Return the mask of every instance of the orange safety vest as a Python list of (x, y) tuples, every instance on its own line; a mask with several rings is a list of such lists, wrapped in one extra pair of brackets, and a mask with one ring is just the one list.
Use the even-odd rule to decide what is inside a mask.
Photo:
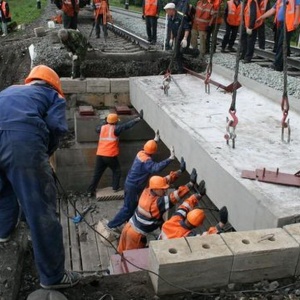
[[(219, 17), (215, 19), (213, 23), (216, 24), (222, 24), (223, 20), (224, 12), (224, 1), (222, 0), (214, 0), (213, 3), (213, 8), (215, 12), (216, 15), (219, 9)], [(220, 10), (219, 8), (220, 6)]]
[(139, 200), (137, 209), (138, 213), (139, 213), (144, 216), (150, 220), (153, 219), (159, 219), (162, 217), (161, 213), (157, 204), (157, 200), (161, 197), (160, 196), (154, 195), (149, 188), (146, 188), (141, 195)]
[[(291, 0), (287, 2), (286, 11), (286, 27), (288, 32), (295, 30), (294, 26), (295, 16), (295, 0)], [(276, 5), (276, 17), (278, 14), (279, 10), (282, 5), (282, 0), (277, 0)]]
[(160, 238), (163, 239), (169, 239), (185, 237), (189, 235), (191, 231), (191, 229), (186, 228), (182, 226), (180, 222), (184, 220), (183, 219), (182, 216), (177, 215), (173, 215), (169, 220), (164, 223), (162, 227), (161, 232)]
[(79, 11), (79, 0), (76, 0), (75, 10), (74, 11), (73, 5), (71, 0), (63, 0), (62, 5), (62, 9), (65, 14), (71, 17), (73, 17), (75, 13), (78, 13)]
[(212, 18), (212, 12), (213, 6), (212, 4), (208, 2), (204, 2), (201, 0), (197, 2), (196, 11), (193, 26), (196, 30), (201, 31), (206, 31), (206, 29), (210, 22)]
[[(259, 6), (257, 0), (249, 0), (248, 1), (244, 11), (245, 27), (249, 28), (250, 24), (250, 6), (252, 2), (253, 1), (255, 2), (256, 6), (256, 19), (258, 19), (261, 15)], [(262, 25), (262, 20), (258, 22), (255, 22), (254, 28), (251, 29), (255, 29)]]
[(241, 3), (240, 3), (237, 5), (235, 4), (233, 0), (231, 0), (227, 2), (228, 10), (227, 23), (232, 26), (239, 26), (241, 21)]
[(158, 0), (145, 0), (144, 15), (147, 16), (153, 16), (153, 17), (158, 15)]
[(4, 15), (5, 20), (6, 19), (11, 18), (11, 16), (10, 11), (7, 15), (6, 7), (6, 3), (4, 0), (1, 5), (1, 9)]
[(99, 15), (103, 15), (103, 24), (105, 25), (107, 23), (108, 5), (107, 1), (105, 0), (94, 0), (94, 3), (96, 8), (94, 12), (95, 17)]
[(115, 125), (107, 124), (101, 127), (97, 151), (96, 155), (110, 157), (114, 157), (119, 155), (119, 139), (114, 133), (115, 129)]
[(269, 0), (261, 0), (260, 4), (259, 4), (261, 15), (265, 13), (266, 11), (267, 5)]

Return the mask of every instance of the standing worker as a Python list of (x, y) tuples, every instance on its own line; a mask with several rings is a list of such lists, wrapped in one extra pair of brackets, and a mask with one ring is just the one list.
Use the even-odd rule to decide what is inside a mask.
[(47, 66), (39, 65), (32, 69), (25, 81), (25, 85), (14, 85), (0, 92), (0, 223), (0, 243), (8, 241), (18, 221), (19, 209), (23, 212), (30, 229), (36, 266), (39, 274), (41, 287), (57, 289), (70, 287), (78, 283), (80, 276), (77, 272), (65, 271), (64, 266), (65, 258), (61, 226), (56, 215), (56, 189), (55, 182), (49, 162), (49, 158), (57, 148), (59, 137), (67, 132), (67, 124), (65, 114), (66, 102), (64, 98), (60, 80), (57, 74)]
[(168, 21), (168, 28), (170, 28), (170, 37), (169, 46), (174, 47), (175, 55), (177, 63), (178, 73), (183, 73), (183, 53), (185, 49), (189, 47), (190, 39), (191, 25), (191, 21), (188, 16), (180, 12), (175, 9), (175, 3), (168, 3), (164, 8), (169, 18)]
[[(192, 172), (191, 175), (190, 182), (167, 195), (167, 189), (169, 188), (169, 184), (174, 182), (181, 174), (181, 170), (171, 172), (167, 177), (152, 176), (149, 181), (149, 187), (144, 190), (139, 200), (137, 208), (133, 216), (125, 226), (122, 231), (118, 247), (118, 251), (121, 255), (125, 250), (145, 248), (147, 241), (147, 235), (152, 232), (161, 227), (164, 221), (163, 217), (164, 213), (172, 207), (188, 194), (196, 182), (197, 177), (196, 172)], [(203, 195), (197, 194), (194, 196), (200, 199), (205, 193), (205, 183), (203, 182), (201, 191)]]
[(140, 116), (119, 125), (118, 124), (118, 115), (114, 113), (109, 114), (106, 119), (106, 124), (101, 126), (96, 130), (100, 133), (99, 138), (98, 146), (96, 154), (96, 163), (94, 173), (91, 184), (88, 188), (88, 196), (91, 197), (95, 196), (97, 186), (103, 174), (107, 167), (111, 169), (113, 173), (112, 182), (112, 187), (115, 192), (120, 191), (120, 186), (121, 170), (118, 158), (119, 152), (119, 137), (122, 132), (129, 129), (139, 122), (143, 117), (143, 112), (141, 109)]
[(191, 33), (191, 46), (195, 49), (198, 47), (197, 42), (198, 34), (200, 37), (200, 48), (199, 46), (200, 54), (200, 59), (204, 58), (204, 56), (206, 52), (206, 48), (207, 28), (212, 25), (213, 17), (212, 19), (213, 13), (213, 5), (207, 0), (199, 0), (197, 3), (196, 8), (196, 12)]
[(109, 10), (109, 5), (108, 0), (93, 0), (94, 12), (95, 20), (95, 24), (96, 38), (100, 38), (100, 26), (101, 24), (104, 35), (105, 43), (106, 41), (108, 36), (107, 29), (107, 17)]
[(228, 44), (228, 48), (227, 48), (229, 52), (236, 52), (236, 49), (233, 47), (235, 42), (241, 21), (241, 1), (239, 0), (229, 0), (225, 9), (224, 18), (225, 23), (226, 27), (226, 31), (222, 41), (222, 48), (221, 52), (226, 52), (226, 47)]
[(2, 36), (4, 37), (8, 34), (7, 23), (10, 22), (11, 22), (11, 16), (8, 3), (4, 1), (0, 0), (0, 17), (2, 24)]
[(299, 25), (300, 9), (300, 0), (291, 0), (287, 2), (286, 7), (286, 21), (284, 25), (284, 13), (283, 0), (278, 0), (273, 7), (260, 17), (257, 20), (258, 23), (267, 18), (275, 14), (275, 18), (278, 25), (277, 28), (277, 44), (275, 56), (275, 59), (271, 67), (273, 69), (277, 71), (283, 71), (283, 42), (284, 30), (286, 30), (287, 38), (287, 48), (291, 47), (290, 46), (290, 42), (292, 34), (296, 30)]
[[(103, 224), (106, 230), (114, 235), (117, 230), (116, 229), (130, 219), (133, 215), (136, 208), (138, 204), (138, 200), (142, 192), (145, 188), (149, 178), (149, 176), (160, 172), (169, 165), (175, 158), (174, 148), (170, 148), (170, 157), (160, 162), (154, 162), (151, 156), (157, 152), (157, 143), (159, 140), (159, 134), (157, 133), (154, 140), (150, 140), (146, 142), (142, 150), (138, 152), (125, 180), (125, 184), (124, 205), (113, 219), (107, 225)], [(185, 172), (185, 163), (183, 160), (181, 163), (181, 172)]]
[[(262, 25), (259, 27), (258, 28), (258, 44), (260, 49), (265, 50), (265, 39), (266, 41), (265, 34), (265, 23), (266, 22), (262, 21)], [(266, 11), (270, 9), (270, 1), (268, 0), (259, 0), (259, 6), (261, 15), (263, 15)]]
[(76, 30), (70, 29), (60, 29), (58, 32), (58, 36), (63, 44), (66, 48), (72, 60), (72, 69), (71, 78), (74, 79), (80, 77), (80, 81), (85, 79), (85, 71), (86, 67), (85, 60), (89, 44), (86, 37), (80, 32)]
[(63, 11), (63, 27), (66, 29), (72, 29), (76, 30), (77, 29), (78, 17), (78, 13), (80, 8), (79, 5), (80, 0), (56, 0), (54, 1), (57, 7)]
[(155, 45), (157, 41), (157, 21), (159, 17), (159, 13), (161, 8), (161, 1), (159, 0), (143, 0), (143, 16), (145, 17), (146, 23), (146, 28), (148, 39), (149, 40), (150, 44)]

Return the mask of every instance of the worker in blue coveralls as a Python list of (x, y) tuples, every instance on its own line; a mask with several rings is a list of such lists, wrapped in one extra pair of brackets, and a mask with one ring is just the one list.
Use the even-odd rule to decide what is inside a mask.
[(15, 85), (7, 88), (0, 93), (0, 223), (0, 243), (8, 242), (18, 222), (19, 211), (21, 208), (30, 229), (35, 261), (40, 279), (40, 284), (43, 288), (54, 289), (71, 287), (79, 282), (81, 276), (75, 272), (65, 271), (64, 266), (65, 258), (61, 226), (56, 215), (56, 188), (51, 167), (49, 163), (49, 158), (58, 146), (59, 137), (67, 132), (67, 125), (65, 115), (66, 103), (63, 94), (59, 77), (50, 67), (40, 65), (33, 68), (25, 81), (25, 85)]
[(114, 218), (114, 219), (107, 223), (106, 225), (106, 221), (103, 221), (103, 226), (108, 232), (107, 236), (112, 235), (118, 236), (119, 231), (118, 227), (128, 221), (133, 215), (136, 208), (138, 204), (138, 200), (141, 194), (145, 188), (147, 184), (148, 180), (151, 175), (156, 174), (160, 172), (169, 165), (171, 161), (175, 160), (175, 155), (173, 147), (170, 150), (170, 157), (160, 162), (155, 162), (151, 156), (157, 152), (157, 143), (160, 139), (158, 131), (155, 136), (154, 140), (150, 140), (146, 142), (142, 150), (138, 152), (130, 169), (127, 175), (125, 182), (125, 189), (124, 202), (123, 206)]

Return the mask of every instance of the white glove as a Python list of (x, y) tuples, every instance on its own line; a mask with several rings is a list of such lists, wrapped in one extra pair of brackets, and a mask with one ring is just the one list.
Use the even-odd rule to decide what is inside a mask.
[(172, 48), (174, 41), (175, 40), (171, 39), (169, 41), (169, 46)]
[(73, 61), (77, 60), (78, 58), (78, 56), (77, 55), (73, 55)]
[(170, 155), (169, 159), (174, 160), (175, 158), (175, 151), (173, 145), (170, 149)]
[(246, 28), (246, 32), (248, 35), (252, 35), (252, 29), (248, 28)]
[(157, 130), (155, 134), (154, 142), (155, 140), (155, 142), (159, 142), (160, 138), (159, 130)]
[(187, 46), (187, 41), (185, 37), (181, 42), (181, 46), (182, 48), (186, 48)]
[(73, 57), (73, 53), (71, 52), (68, 53), (68, 54), (71, 59)]

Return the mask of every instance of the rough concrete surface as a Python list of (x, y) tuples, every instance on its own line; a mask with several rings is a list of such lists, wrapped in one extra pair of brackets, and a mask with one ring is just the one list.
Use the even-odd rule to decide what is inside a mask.
[[(280, 104), (269, 100), (266, 95), (260, 95), (245, 87), (238, 90), (237, 95), (237, 115), (239, 119), (239, 123), (236, 129), (237, 137), (235, 150), (227, 146), (224, 137), (226, 130), (226, 119), (231, 101), (231, 94), (225, 94), (212, 85), (210, 95), (206, 94), (203, 81), (189, 75), (175, 75), (175, 79), (183, 91), (184, 95), (172, 81), (168, 96), (164, 95), (160, 88), (162, 84), (163, 76), (132, 78), (130, 82), (131, 102), (137, 110), (144, 109), (146, 122), (155, 130), (160, 130), (162, 140), (169, 146), (174, 145), (177, 157), (184, 156), (187, 162), (188, 172), (194, 167), (198, 170), (199, 177), (206, 180), (208, 197), (218, 206), (227, 205), (230, 212), (230, 221), (236, 229), (241, 230), (275, 227), (297, 222), (299, 218), (299, 189), (254, 181), (241, 178), (241, 172), (245, 169), (253, 170), (265, 167), (274, 171), (279, 166), (280, 171), (293, 174), (297, 171), (300, 161), (298, 153), (300, 127), (298, 121), (299, 115), (293, 111), (289, 113), (292, 129), (292, 140), (290, 144), (281, 142), (281, 123), (282, 114)], [(226, 85), (231, 82), (214, 73), (213, 79)]]

